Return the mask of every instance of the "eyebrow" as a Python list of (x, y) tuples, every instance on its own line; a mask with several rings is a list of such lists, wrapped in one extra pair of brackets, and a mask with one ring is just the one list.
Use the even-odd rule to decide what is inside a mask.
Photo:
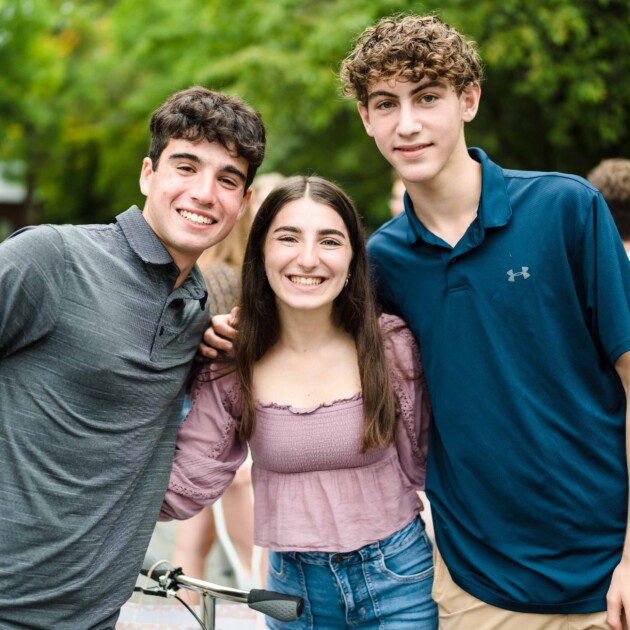
[[(331, 229), (326, 229), (318, 230), (318, 235), (325, 236), (329, 236), (333, 235), (345, 239), (346, 235), (342, 232), (338, 230), (330, 228)], [(280, 226), (274, 230), (273, 233), (281, 232), (283, 231), (298, 234), (302, 233), (302, 230), (297, 227), (293, 226)]]
[[(444, 87), (444, 83), (438, 80), (426, 81), (428, 82), (421, 83), (417, 86), (411, 91), (411, 95), (415, 95), (420, 92), (427, 89), (431, 88), (440, 87)], [(378, 90), (373, 92), (368, 95), (368, 102), (374, 98), (383, 96), (396, 98), (398, 97), (395, 93), (385, 90)]]
[[(196, 154), (184, 152), (179, 153), (175, 153), (169, 156), (168, 160), (170, 161), (180, 159), (185, 159), (201, 165), (202, 161)], [(244, 173), (234, 165), (228, 164), (219, 169), (222, 171), (232, 174), (241, 179), (244, 184), (247, 178), (245, 173)]]

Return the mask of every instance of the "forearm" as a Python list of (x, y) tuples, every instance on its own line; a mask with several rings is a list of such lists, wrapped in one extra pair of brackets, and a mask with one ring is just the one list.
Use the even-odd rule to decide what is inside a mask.
[[(628, 502), (628, 513), (625, 538), (621, 560), (613, 572), (611, 583), (607, 596), (608, 622), (612, 630), (622, 630), (622, 618), (625, 617), (627, 622), (630, 611), (630, 492)], [(626, 454), (626, 461), (630, 463), (630, 352), (626, 352), (616, 362), (615, 367), (621, 379), (626, 395), (626, 430), (625, 434)], [(630, 471), (628, 475), (630, 488)]]
[(192, 457), (185, 455), (175, 457), (168, 488), (163, 503), (158, 520), (180, 520), (192, 517), (202, 509), (218, 500), (232, 482), (236, 471), (247, 456), (247, 449), (232, 449), (231, 456), (222, 461), (211, 459), (207, 457)]

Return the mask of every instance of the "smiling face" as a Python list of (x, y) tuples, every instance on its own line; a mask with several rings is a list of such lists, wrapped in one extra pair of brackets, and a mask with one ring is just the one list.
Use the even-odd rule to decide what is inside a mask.
[(399, 81), (394, 78), (380, 80), (369, 87), (367, 104), (359, 103), (358, 108), (367, 133), (374, 138), (379, 150), (406, 183), (431, 185), (443, 175), (456, 176), (460, 163), (468, 157), (463, 131), (464, 123), (473, 119), (478, 107), (480, 92), (479, 87), (472, 84), (465, 88), (461, 95), (457, 95), (453, 87), (446, 82), (423, 80), (417, 82)]
[(280, 312), (286, 309), (311, 310), (323, 309), (330, 313), (333, 302), (344, 288), (352, 258), (352, 250), (347, 229), (341, 216), (329, 206), (305, 197), (288, 202), (274, 217), (266, 236), (264, 248), (265, 273), (276, 298), (276, 303)]
[(219, 143), (205, 140), (194, 142), (182, 139), (171, 139), (161, 155), (158, 166), (155, 170), (149, 157), (144, 159), (140, 181), (141, 192), (147, 197), (143, 215), (181, 271), (179, 284), (194, 265), (196, 260), (204, 250), (219, 242), (227, 236), (247, 205), (250, 192), (243, 196), (248, 164), (245, 158), (235, 156)]

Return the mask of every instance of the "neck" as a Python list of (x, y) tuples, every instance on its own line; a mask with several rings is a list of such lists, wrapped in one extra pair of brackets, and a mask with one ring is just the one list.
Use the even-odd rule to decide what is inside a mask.
[(347, 334), (334, 324), (332, 318), (332, 309), (314, 311), (285, 309), (279, 308), (279, 314), (281, 334), (277, 345), (289, 351), (302, 353), (320, 350), (330, 344), (335, 344), (339, 338)]
[(182, 285), (186, 278), (190, 273), (194, 265), (194, 261), (193, 264), (185, 267), (181, 267), (180, 265), (177, 265), (180, 270), (180, 272), (173, 288), (176, 289)]
[(465, 159), (460, 161), (456, 168), (429, 182), (405, 182), (416, 215), (426, 228), (453, 246), (457, 243), (477, 215), (482, 183), (481, 166), (466, 153)]

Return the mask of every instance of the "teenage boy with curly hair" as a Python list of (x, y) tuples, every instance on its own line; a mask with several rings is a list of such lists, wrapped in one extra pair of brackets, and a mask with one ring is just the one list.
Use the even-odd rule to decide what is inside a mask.
[(476, 116), (481, 94), (482, 66), (474, 44), (434, 16), (386, 18), (363, 32), (340, 70), (345, 95), (355, 98), (365, 129), (406, 184), (405, 211), (373, 234), (369, 247), (382, 306), (406, 319), (420, 343), (435, 415), (429, 445), (428, 492), (433, 511), (437, 546), (434, 590), (442, 628), (477, 628), (502, 630), (622, 627), (623, 608), (630, 613), (630, 542), (625, 543), (628, 528), (627, 403), (630, 387), (630, 264), (602, 194), (585, 180), (566, 174), (507, 170), (493, 163), (481, 149), (467, 149), (463, 127)]

